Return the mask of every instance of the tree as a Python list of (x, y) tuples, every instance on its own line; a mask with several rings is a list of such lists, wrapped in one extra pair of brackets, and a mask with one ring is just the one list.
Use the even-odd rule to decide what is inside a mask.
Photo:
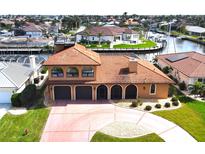
[(127, 18), (127, 12), (124, 12), (123, 15), (123, 20), (126, 20)]
[(171, 68), (173, 67), (166, 66), (161, 70), (166, 74), (167, 74), (171, 73), (173, 69)]
[(90, 44), (89, 41), (90, 32), (89, 31), (85, 31), (86, 41), (87, 39), (88, 45)]
[(102, 32), (99, 32), (98, 35), (98, 42), (100, 46), (101, 42)]
[(197, 81), (195, 83), (188, 86), (190, 91), (191, 91), (191, 94), (194, 94), (199, 95), (203, 97), (205, 97), (205, 84), (201, 82)]

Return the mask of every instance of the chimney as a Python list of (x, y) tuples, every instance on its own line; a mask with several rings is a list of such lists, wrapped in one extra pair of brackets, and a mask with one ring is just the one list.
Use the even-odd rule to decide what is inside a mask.
[(36, 67), (36, 58), (35, 60), (36, 56), (34, 55), (30, 55), (32, 56), (29, 56), (30, 63), (30, 67), (33, 69), (37, 68)]
[(128, 66), (129, 68), (129, 72), (132, 73), (137, 73), (137, 58), (130, 57)]

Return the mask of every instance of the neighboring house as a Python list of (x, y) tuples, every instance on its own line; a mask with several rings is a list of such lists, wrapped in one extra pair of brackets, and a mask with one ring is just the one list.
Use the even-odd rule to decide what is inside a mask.
[(205, 28), (197, 26), (187, 26), (185, 27), (186, 31), (190, 34), (188, 35), (196, 35), (200, 36), (205, 35)]
[(161, 55), (157, 56), (158, 63), (161, 68), (164, 68), (165, 66), (169, 66), (173, 68), (172, 75), (181, 82), (184, 81), (188, 86), (188, 84), (192, 84), (196, 81), (200, 81), (205, 83), (205, 55), (195, 52), (187, 52), (185, 53), (177, 53)]
[(3, 103), (11, 103), (11, 97), (13, 93), (18, 93), (22, 92), (27, 85), (33, 83), (34, 78), (38, 75), (37, 72), (38, 69), (40, 69), (41, 65), (36, 63), (35, 56), (30, 56), (30, 62), (25, 62), (25, 64), (21, 63), (13, 62), (0, 62), (0, 104)]
[(136, 55), (130, 56), (131, 55), (113, 54), (100, 54), (92, 51), (79, 44), (75, 44), (75, 45), (71, 47), (58, 52), (48, 58), (43, 65), (47, 67), (49, 72), (49, 78), (47, 84), (48, 84), (46, 93), (48, 98), (52, 100), (90, 100), (113, 99), (125, 99), (148, 98), (168, 98), (168, 93), (169, 85), (174, 82), (169, 78), (152, 64), (145, 60), (139, 59)]
[(26, 33), (24, 34), (30, 38), (39, 38), (43, 36), (42, 30), (41, 30), (40, 26), (38, 26), (34, 24), (29, 24), (27, 25), (22, 27), (21, 30), (22, 30)]
[[(112, 43), (112, 42), (119, 41), (127, 41), (133, 43), (138, 43), (139, 39), (139, 34), (131, 29), (114, 26), (95, 26), (97, 27), (92, 27), (88, 28), (83, 31), (76, 34), (76, 42), (79, 42), (83, 40), (88, 40), (91, 42), (96, 42), (100, 40), (101, 42), (105, 42), (108, 41)], [(99, 34), (101, 35), (99, 38)]]
[(139, 22), (135, 19), (130, 18), (128, 19), (124, 22), (124, 25), (129, 26), (135, 26), (139, 25)]

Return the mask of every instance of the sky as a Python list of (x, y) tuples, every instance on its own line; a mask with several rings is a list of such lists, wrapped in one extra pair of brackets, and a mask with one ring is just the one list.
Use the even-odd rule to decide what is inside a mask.
[(204, 8), (205, 4), (205, 0), (0, 0), (0, 14), (17, 14), (50, 15), (80, 15), (84, 14), (97, 15), (120, 15), (124, 12), (128, 12), (128, 14), (149, 15), (167, 15), (174, 14), (205, 15), (205, 10)]

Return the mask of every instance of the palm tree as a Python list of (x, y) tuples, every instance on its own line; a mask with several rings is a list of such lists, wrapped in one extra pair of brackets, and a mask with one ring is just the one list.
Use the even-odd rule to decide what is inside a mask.
[(189, 89), (191, 92), (191, 94), (196, 94), (202, 96), (200, 97), (205, 97), (205, 84), (204, 84), (201, 82), (197, 81), (193, 84), (189, 85)]
[(102, 32), (99, 32), (98, 35), (98, 41), (100, 47), (101, 43)]
[(89, 40), (90, 32), (89, 31), (85, 31), (86, 41), (87, 39), (88, 45), (90, 44)]

